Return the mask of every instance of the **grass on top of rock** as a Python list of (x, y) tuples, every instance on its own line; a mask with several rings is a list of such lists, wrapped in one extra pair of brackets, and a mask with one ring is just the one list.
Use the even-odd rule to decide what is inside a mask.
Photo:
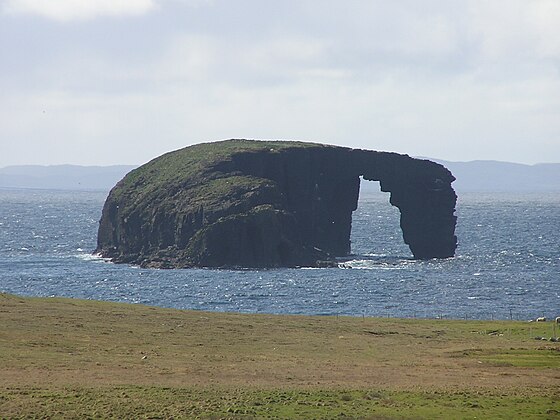
[(154, 159), (129, 173), (118, 187), (119, 190), (134, 190), (144, 187), (149, 183), (150, 188), (155, 190), (163, 185), (168, 185), (189, 178), (197, 179), (195, 175), (204, 174), (206, 169), (217, 163), (228, 159), (233, 155), (240, 153), (256, 152), (265, 150), (273, 153), (292, 148), (328, 147), (320, 144), (300, 142), (282, 141), (227, 140), (222, 142), (202, 143), (167, 153)]
[(332, 418), (336, 417), (413, 418), (512, 417), (545, 418), (560, 412), (560, 343), (535, 340), (535, 336), (549, 337), (552, 333), (552, 323), (532, 324), (514, 321), (482, 321), (332, 317), (198, 312), (103, 302), (55, 298), (29, 298), (0, 294), (0, 413), (7, 418), (51, 417), (188, 418), (197, 416), (223, 418)]
[(181, 200), (194, 205), (194, 200), (201, 205), (212, 205), (220, 195), (223, 197), (233, 193), (238, 189), (252, 190), (262, 186), (269, 181), (249, 176), (224, 175), (211, 169), (215, 164), (229, 160), (234, 154), (257, 152), (265, 150), (272, 153), (294, 148), (315, 148), (330, 147), (320, 144), (299, 142), (281, 141), (227, 140), (226, 141), (198, 144), (164, 154), (137, 168), (126, 175), (111, 191), (111, 200), (126, 207), (120, 208), (121, 214), (125, 216), (130, 213), (144, 207), (149, 203), (151, 208), (166, 202), (176, 194), (186, 194), (190, 200)]

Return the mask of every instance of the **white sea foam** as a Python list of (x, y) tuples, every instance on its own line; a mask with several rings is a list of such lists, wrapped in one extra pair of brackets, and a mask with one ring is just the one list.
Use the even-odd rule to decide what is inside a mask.
[(100, 254), (80, 253), (82, 254), (78, 254), (74, 255), (75, 257), (84, 261), (103, 262), (110, 262), (110, 258), (105, 258), (100, 255)]
[(366, 270), (398, 270), (403, 269), (403, 265), (396, 263), (391, 263), (380, 261), (373, 260), (369, 259), (355, 259), (339, 263), (339, 268), (346, 268)]

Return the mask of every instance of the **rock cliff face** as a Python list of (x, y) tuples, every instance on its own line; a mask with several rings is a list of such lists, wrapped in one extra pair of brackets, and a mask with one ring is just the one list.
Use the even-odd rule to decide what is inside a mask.
[(456, 196), (451, 184), (455, 179), (447, 169), (431, 161), (414, 159), (406, 155), (296, 142), (270, 142), (246, 140), (229, 140), (192, 146), (159, 157), (131, 172), (112, 189), (105, 203), (99, 227), (97, 252), (115, 262), (136, 264), (147, 267), (272, 267), (313, 266), (349, 254), (352, 213), (357, 207), (360, 179), (380, 181), (382, 191), (390, 192), (390, 203), (400, 209), (403, 237), (416, 259), (453, 257), (457, 241), (454, 234), (456, 219), (454, 215)]

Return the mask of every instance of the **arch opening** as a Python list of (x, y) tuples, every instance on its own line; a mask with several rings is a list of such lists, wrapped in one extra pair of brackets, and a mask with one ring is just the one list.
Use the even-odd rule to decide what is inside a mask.
[(390, 204), (390, 193), (381, 191), (380, 181), (369, 181), (360, 176), (360, 188), (357, 206), (356, 210), (352, 213), (351, 242), (351, 250), (350, 257), (366, 260), (376, 260), (390, 258), (411, 258), (409, 247), (404, 243), (400, 223), (400, 212), (398, 208)]

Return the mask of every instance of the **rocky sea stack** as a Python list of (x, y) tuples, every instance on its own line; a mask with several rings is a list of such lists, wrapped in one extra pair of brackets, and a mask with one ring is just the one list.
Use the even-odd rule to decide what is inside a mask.
[(382, 191), (390, 192), (390, 203), (399, 208), (404, 241), (417, 259), (453, 257), (456, 248), (455, 223), (456, 195), (451, 185), (455, 178), (444, 166), (430, 161), (416, 159), (401, 154), (354, 149), (310, 143), (281, 141), (228, 140), (219, 142), (200, 144), (165, 154), (132, 171), (112, 189), (104, 205), (98, 233), (97, 253), (118, 263), (130, 263), (148, 267), (172, 268), (191, 267), (244, 267), (248, 268), (314, 266), (328, 264), (350, 252), (350, 237), (352, 213), (357, 207), (360, 179), (380, 181)]

